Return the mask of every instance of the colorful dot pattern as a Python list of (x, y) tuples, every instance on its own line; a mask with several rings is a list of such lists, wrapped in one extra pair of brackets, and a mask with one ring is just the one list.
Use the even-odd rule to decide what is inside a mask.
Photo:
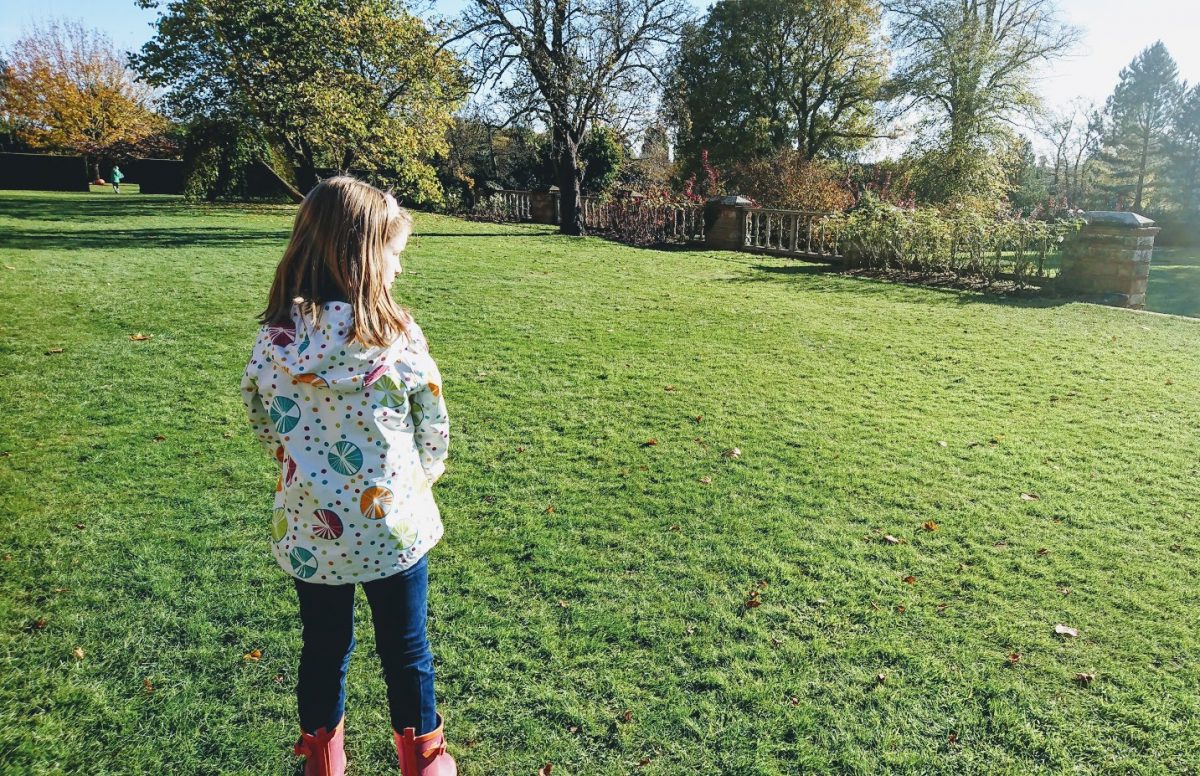
[(276, 560), (287, 573), (313, 583), (340, 584), (378, 580), (411, 567), (442, 538), (443, 528), (431, 486), (444, 469), (449, 437), (449, 422), (439, 374), (420, 328), (411, 321), (408, 334), (386, 348), (366, 348), (348, 339), (353, 326), (350, 306), (335, 302), (324, 304), (315, 322), (293, 306), (291, 326), (262, 327), (241, 383), (251, 425), (281, 467), (268, 531)]

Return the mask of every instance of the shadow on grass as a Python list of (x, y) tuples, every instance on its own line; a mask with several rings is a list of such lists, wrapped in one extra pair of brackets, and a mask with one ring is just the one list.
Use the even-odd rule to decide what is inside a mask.
[(0, 232), (0, 248), (43, 250), (172, 248), (192, 246), (213, 247), (241, 247), (264, 244), (277, 244), (281, 246), (289, 239), (289, 229), (258, 229), (210, 227), (176, 228), (112, 229), (70, 232), (34, 231), (16, 231)]
[(294, 205), (264, 202), (224, 203), (195, 202), (173, 195), (113, 194), (106, 192), (56, 194), (53, 198), (45, 194), (2, 192), (0, 196), (0, 216), (22, 220), (53, 222), (73, 222), (106, 221), (128, 218), (174, 216), (207, 216), (215, 213), (285, 215), (294, 213)]
[(1069, 303), (1074, 300), (1043, 293), (1037, 289), (1002, 291), (958, 286), (948, 282), (936, 283), (890, 279), (847, 273), (835, 264), (811, 262), (799, 262), (785, 265), (749, 265), (743, 275), (722, 281), (733, 283), (789, 283), (806, 292), (861, 296), (870, 295), (898, 298), (917, 288), (931, 293), (936, 303), (964, 305), (973, 304), (991, 304), (1035, 308), (1051, 308)]

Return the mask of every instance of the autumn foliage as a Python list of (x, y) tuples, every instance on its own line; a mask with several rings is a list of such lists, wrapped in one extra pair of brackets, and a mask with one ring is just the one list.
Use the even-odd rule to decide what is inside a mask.
[(76, 22), (57, 22), (34, 26), (6, 52), (0, 107), (13, 127), (18, 138), (35, 149), (93, 155), (121, 147), (128, 148), (161, 134), (167, 122), (153, 110), (151, 88), (136, 81), (109, 38)]

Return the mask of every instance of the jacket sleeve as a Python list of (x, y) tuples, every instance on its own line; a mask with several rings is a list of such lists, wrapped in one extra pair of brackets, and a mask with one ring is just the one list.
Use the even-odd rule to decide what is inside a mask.
[(243, 374), (241, 382), (241, 393), (250, 423), (264, 449), (274, 457), (279, 458), (280, 442), (258, 390), (258, 371), (261, 355), (257, 345)]
[(422, 466), (431, 481), (436, 482), (444, 472), (449, 440), (449, 419), (443, 392), (440, 372), (429, 351), (423, 336), (418, 328), (402, 355), (402, 370), (414, 427), (414, 438)]

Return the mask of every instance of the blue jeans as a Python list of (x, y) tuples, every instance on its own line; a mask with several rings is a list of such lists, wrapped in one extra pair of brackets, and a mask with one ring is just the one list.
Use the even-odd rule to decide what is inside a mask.
[[(415, 565), (399, 574), (362, 584), (371, 608), (377, 646), (387, 686), (392, 727), (398, 732), (412, 726), (420, 735), (436, 729), (433, 659), (426, 632), (428, 573), (426, 556)], [(344, 715), (346, 671), (354, 648), (354, 606), (355, 584), (331, 585), (309, 583), (296, 579), (303, 639), (297, 687), (299, 718), (304, 731), (311, 733), (320, 728), (332, 729)]]

